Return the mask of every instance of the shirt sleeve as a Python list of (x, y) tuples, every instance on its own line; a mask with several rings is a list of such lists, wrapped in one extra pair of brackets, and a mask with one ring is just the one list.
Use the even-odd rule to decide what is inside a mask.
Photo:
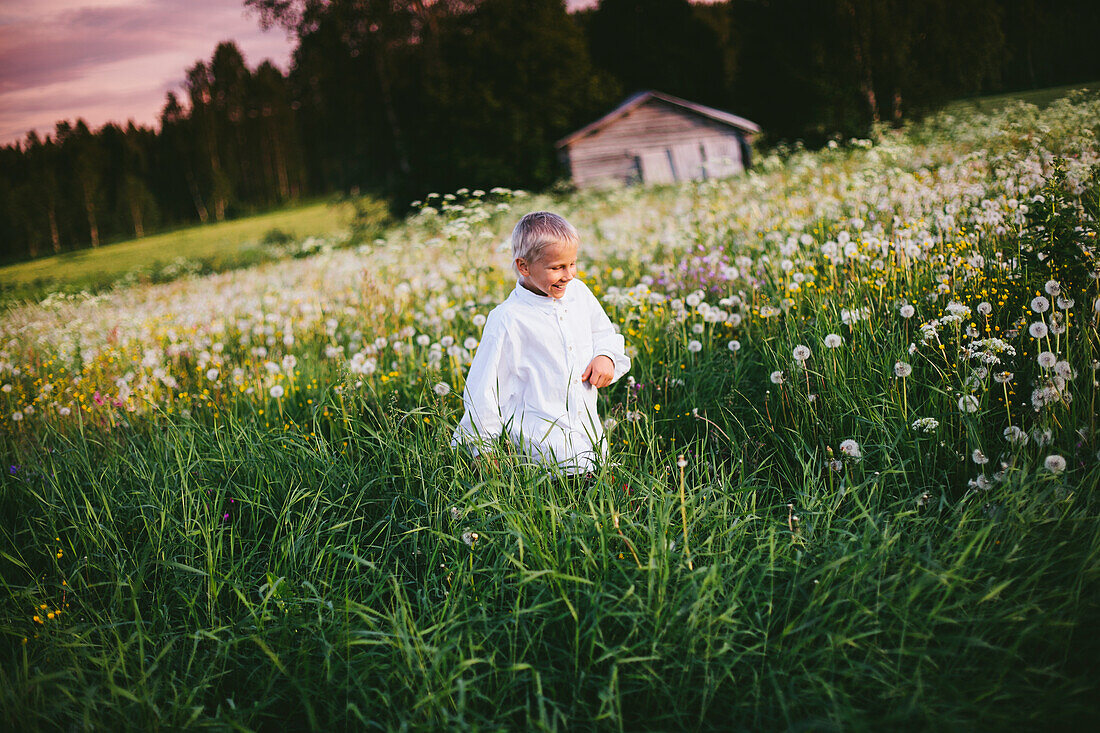
[(594, 356), (604, 355), (609, 357), (614, 365), (614, 374), (612, 382), (616, 381), (629, 371), (632, 362), (625, 352), (625, 338), (617, 331), (596, 297), (586, 286), (594, 350)]
[(501, 318), (495, 318), (490, 314), (466, 379), (463, 395), (464, 414), (453, 436), (451, 446), (465, 445), (475, 456), (488, 449), (501, 433), (504, 427), (502, 409), (511, 399), (516, 388), (516, 373), (512, 340)]

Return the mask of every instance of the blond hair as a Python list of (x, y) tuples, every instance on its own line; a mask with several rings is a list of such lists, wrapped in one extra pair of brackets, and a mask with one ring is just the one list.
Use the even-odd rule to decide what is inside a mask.
[(579, 244), (579, 236), (575, 228), (561, 216), (547, 211), (537, 211), (526, 214), (516, 225), (511, 236), (511, 243), (513, 259), (512, 266), (518, 276), (519, 272), (515, 264), (517, 259), (523, 259), (529, 264), (537, 263), (549, 246), (558, 243)]

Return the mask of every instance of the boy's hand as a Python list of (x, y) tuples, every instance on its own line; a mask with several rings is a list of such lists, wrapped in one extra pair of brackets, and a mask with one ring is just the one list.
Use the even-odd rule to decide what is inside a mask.
[(597, 355), (589, 364), (582, 375), (582, 382), (588, 382), (592, 387), (601, 388), (607, 386), (612, 382), (614, 375), (614, 363), (611, 358), (605, 355)]

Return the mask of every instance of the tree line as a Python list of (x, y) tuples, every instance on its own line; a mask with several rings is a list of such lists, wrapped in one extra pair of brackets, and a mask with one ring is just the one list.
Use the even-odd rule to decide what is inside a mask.
[(112, 124), (93, 131), (81, 120), (58, 122), (53, 133), (0, 147), (0, 259), (13, 260), (72, 250), (193, 222), (218, 221), (314, 196), (368, 190), (402, 204), (431, 190), (498, 186), (545, 187), (564, 176), (553, 142), (612, 108), (630, 93), (651, 88), (734, 112), (762, 124), (768, 141), (799, 138), (814, 146), (835, 135), (863, 134), (873, 122), (898, 124), (950, 98), (1100, 79), (1100, 57), (1093, 44), (1100, 26), (1100, 3), (1017, 0), (737, 0), (698, 5), (684, 0), (601, 0), (594, 8), (569, 14), (562, 0), (243, 0), (264, 26), (279, 26), (295, 36), (297, 45), (286, 74), (267, 61), (251, 69), (234, 43), (226, 42), (188, 69), (181, 94), (168, 93), (157, 127)]

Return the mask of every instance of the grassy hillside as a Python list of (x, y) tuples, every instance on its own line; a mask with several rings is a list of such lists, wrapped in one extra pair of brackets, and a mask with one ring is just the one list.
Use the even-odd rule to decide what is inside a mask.
[(263, 245), (264, 236), (276, 229), (298, 242), (310, 237), (328, 238), (347, 233), (351, 213), (349, 205), (314, 203), (307, 205), (225, 222), (191, 227), (138, 239), (41, 258), (0, 268), (0, 298), (8, 301), (39, 297), (51, 291), (99, 290), (129, 275), (136, 279), (170, 280), (175, 272), (219, 271), (266, 260), (273, 256), (273, 247)]

